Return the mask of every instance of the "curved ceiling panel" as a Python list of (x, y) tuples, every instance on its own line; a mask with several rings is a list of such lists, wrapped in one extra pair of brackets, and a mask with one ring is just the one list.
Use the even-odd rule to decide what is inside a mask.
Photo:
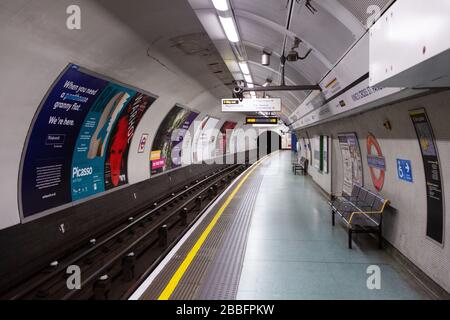
[(290, 30), (297, 34), (300, 38), (305, 40), (318, 50), (332, 63), (336, 63), (355, 41), (356, 40), (351, 31), (332, 15), (317, 4), (317, 2), (314, 3), (317, 9), (317, 13), (313, 14), (303, 5), (305, 1), (300, 1), (301, 4), (295, 3), (294, 8), (293, 17)]
[(369, 18), (371, 17), (374, 12), (371, 6), (375, 6), (379, 8), (381, 12), (389, 5), (394, 1), (392, 0), (357, 0), (359, 1), (351, 0), (336, 0), (340, 3), (356, 17), (367, 30), (367, 23)]
[(258, 45), (264, 48), (271, 49), (269, 50), (280, 52), (284, 42), (284, 38), (282, 34), (277, 31), (266, 26), (245, 18), (241, 17), (237, 17), (237, 21), (241, 33), (242, 41), (249, 41)]
[(286, 25), (288, 13), (288, 9), (287, 1), (259, 0), (258, 1), (252, 0), (233, 0), (232, 3), (233, 7), (237, 10), (241, 10), (251, 12), (272, 21), (281, 25)]

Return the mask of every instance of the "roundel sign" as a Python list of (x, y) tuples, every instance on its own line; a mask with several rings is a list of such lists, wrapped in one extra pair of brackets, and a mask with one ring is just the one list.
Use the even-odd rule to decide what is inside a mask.
[(368, 164), (370, 171), (372, 180), (375, 187), (377, 191), (381, 191), (383, 187), (385, 178), (386, 164), (385, 157), (383, 156), (381, 148), (376, 138), (370, 133), (367, 138), (367, 154)]

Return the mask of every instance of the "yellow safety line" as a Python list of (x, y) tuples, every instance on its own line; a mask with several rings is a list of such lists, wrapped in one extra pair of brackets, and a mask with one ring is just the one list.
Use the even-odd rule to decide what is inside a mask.
[(252, 170), (246, 174), (246, 175), (240, 182), (227, 199), (216, 214), (213, 219), (204, 231), (195, 244), (173, 276), (157, 300), (169, 300), (182, 278), (185, 273), (205, 241), (226, 209), (248, 178), (252, 174), (265, 158), (257, 162)]

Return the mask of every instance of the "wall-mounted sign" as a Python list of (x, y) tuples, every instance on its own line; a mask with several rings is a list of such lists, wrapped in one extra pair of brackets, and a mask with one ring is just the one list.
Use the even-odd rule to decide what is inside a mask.
[(281, 112), (282, 108), (281, 99), (279, 98), (272, 98), (268, 99), (243, 99), (242, 101), (239, 99), (222, 99), (222, 112)]
[(26, 219), (71, 202), (87, 198), (107, 190), (127, 184), (127, 165), (129, 149), (135, 130), (144, 114), (156, 99), (137, 90), (104, 78), (71, 63), (48, 91), (39, 108), (29, 132), (21, 166), (20, 191), (22, 210), (22, 217)]
[(441, 244), (443, 244), (444, 227), (444, 214), (445, 210), (444, 206), (442, 182), (441, 178), (440, 165), (437, 149), (432, 129), (427, 115), (424, 109), (420, 109), (409, 112), (413, 122), (418, 139), (422, 154), (423, 161), (426, 180), (427, 200), (427, 236)]
[(248, 125), (257, 124), (267, 124), (276, 125), (279, 123), (280, 119), (279, 117), (247, 117), (246, 120), (246, 124)]
[(313, 139), (313, 150), (314, 148), (313, 155), (313, 162), (314, 168), (315, 168), (319, 171), (321, 171), (321, 159), (322, 155), (321, 144), (321, 136), (315, 136)]
[(148, 140), (149, 136), (149, 134), (142, 134), (139, 144), (138, 151), (138, 153), (144, 153), (146, 144)]
[(383, 156), (381, 148), (376, 138), (370, 133), (367, 138), (367, 156), (368, 164), (371, 175), (372, 180), (375, 187), (377, 191), (381, 191), (383, 187), (385, 179), (386, 164), (385, 157)]
[(324, 173), (329, 173), (329, 137), (327, 136), (321, 136), (321, 145), (320, 143), (321, 149), (321, 166), (320, 170)]
[(343, 184), (343, 192), (350, 195), (352, 191), (354, 183), (363, 186), (363, 175), (362, 160), (359, 143), (358, 139), (355, 133), (347, 133), (345, 134), (339, 134), (338, 137), (342, 154), (344, 179)]
[(397, 159), (397, 168), (398, 178), (405, 181), (413, 183), (413, 177), (411, 161), (409, 160)]

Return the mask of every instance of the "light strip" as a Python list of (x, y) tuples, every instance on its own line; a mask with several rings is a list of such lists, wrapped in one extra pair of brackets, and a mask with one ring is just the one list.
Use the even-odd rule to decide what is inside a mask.
[(250, 70), (248, 64), (245, 62), (240, 62), (239, 65), (241, 70), (244, 75), (246, 75), (250, 74)]
[(253, 80), (251, 75), (247, 74), (244, 74), (244, 78), (248, 85), (249, 84), (253, 84)]
[(229, 41), (235, 43), (240, 41), (236, 26), (235, 27), (234, 19), (231, 17), (226, 17), (226, 18), (219, 16), (220, 21), (227, 37)]
[(221, 11), (228, 11), (229, 9), (228, 5), (227, 0), (212, 0), (213, 4), (216, 9), (216, 10)]

